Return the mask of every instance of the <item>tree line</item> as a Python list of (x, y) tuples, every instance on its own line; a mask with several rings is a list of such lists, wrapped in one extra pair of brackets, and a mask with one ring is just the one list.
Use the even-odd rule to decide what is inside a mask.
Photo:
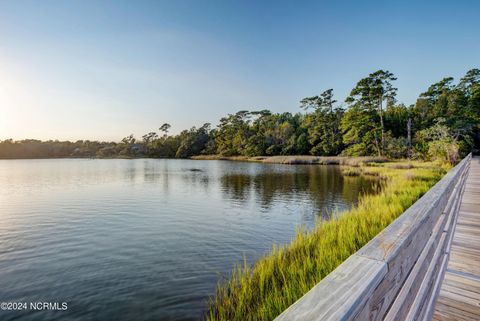
[(168, 123), (163, 124), (157, 132), (149, 132), (138, 139), (131, 135), (124, 138), (121, 142), (70, 141), (8, 140), (0, 141), (0, 158), (81, 157), (147, 157), (186, 158), (197, 155), (248, 156), (291, 155), (305, 155), (332, 156), (336, 155), (355, 156), (375, 155), (396, 158), (439, 159), (455, 162), (458, 157), (467, 153), (479, 146), (480, 134), (480, 69), (471, 69), (456, 83), (452, 77), (447, 77), (432, 85), (418, 97), (416, 103), (409, 106), (397, 102), (396, 77), (390, 71), (379, 70), (358, 81), (344, 102), (340, 103), (335, 100), (333, 89), (327, 89), (318, 95), (302, 99), (299, 103), (299, 113), (273, 113), (267, 109), (255, 111), (242, 110), (222, 118), (214, 129), (209, 123), (183, 131), (175, 136), (168, 133), (171, 127)]

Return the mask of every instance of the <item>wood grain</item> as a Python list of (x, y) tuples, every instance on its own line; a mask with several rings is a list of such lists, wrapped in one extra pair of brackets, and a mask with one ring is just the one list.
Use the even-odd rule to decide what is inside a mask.
[(444, 277), (432, 319), (437, 321), (470, 320), (480, 320), (480, 158), (473, 158), (471, 162), (471, 168), (467, 179), (453, 238), (447, 270)]

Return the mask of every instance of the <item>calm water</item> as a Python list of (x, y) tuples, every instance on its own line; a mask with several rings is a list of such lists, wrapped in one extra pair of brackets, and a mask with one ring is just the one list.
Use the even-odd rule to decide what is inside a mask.
[(316, 219), (327, 216), (335, 209), (346, 209), (356, 202), (359, 193), (371, 191), (372, 183), (362, 178), (342, 177), (337, 166), (297, 166), (217, 161), (166, 160), (139, 159), (134, 160), (98, 160), (64, 159), (60, 160), (0, 160), (0, 301), (21, 302), (67, 302), (69, 308), (64, 311), (18, 312), (0, 311), (0, 320), (199, 320), (220, 275), (224, 275), (245, 256), (250, 263), (269, 250), (273, 243), (284, 244), (294, 236), (296, 225), (312, 227)]

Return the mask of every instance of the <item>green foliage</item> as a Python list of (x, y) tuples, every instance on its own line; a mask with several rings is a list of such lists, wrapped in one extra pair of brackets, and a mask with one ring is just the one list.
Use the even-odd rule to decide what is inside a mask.
[(340, 128), (343, 133), (343, 141), (347, 147), (342, 153), (343, 155), (350, 156), (359, 156), (372, 155), (376, 154), (381, 155), (379, 144), (380, 144), (381, 129), (379, 126), (379, 117), (375, 110), (362, 108), (358, 105), (353, 106), (347, 110), (341, 121)]
[(433, 141), (429, 143), (428, 154), (431, 159), (438, 160), (447, 161), (453, 164), (457, 161), (459, 148), (457, 144), (451, 141), (445, 140), (439, 140), (437, 141)]
[(477, 69), (472, 69), (461, 79), (457, 85), (454, 85), (453, 78), (449, 77), (445, 78), (429, 87), (427, 91), (421, 94), (413, 110), (415, 131), (421, 131), (434, 126), (441, 118), (444, 125), (448, 127), (449, 131), (456, 143), (463, 147), (463, 152), (473, 149), (474, 143), (474, 138), (479, 132), (480, 101), (477, 96), (480, 85), (480, 71)]
[(226, 117), (220, 119), (220, 123), (218, 127), (218, 131), (216, 133), (215, 139), (217, 147), (217, 153), (226, 156), (230, 156), (241, 155), (243, 150), (244, 150), (251, 135), (250, 128), (250, 113), (247, 111), (240, 111), (235, 114), (230, 114)]
[(344, 112), (342, 108), (334, 107), (335, 100), (333, 98), (333, 89), (330, 89), (323, 92), (320, 96), (308, 97), (301, 100), (301, 108), (307, 110), (312, 108), (314, 109), (313, 113), (307, 115), (304, 118), (303, 126), (307, 129), (308, 137), (308, 141), (311, 146), (310, 153), (311, 155), (326, 156), (338, 155), (341, 151), (343, 146), (342, 135), (340, 128), (340, 123)]
[(423, 158), (428, 158), (433, 160), (437, 160), (454, 164), (457, 160), (459, 156), (459, 146), (456, 139), (451, 133), (451, 129), (445, 125), (445, 121), (443, 119), (439, 119), (436, 124), (426, 129), (417, 132), (415, 139), (419, 147), (418, 151), (425, 153)]
[(384, 116), (385, 120), (385, 132), (391, 132), (393, 137), (407, 137), (408, 134), (407, 129), (408, 120), (412, 118), (412, 110), (413, 106), (408, 107), (403, 104), (399, 104), (397, 105), (390, 105), (386, 108)]
[(391, 159), (399, 159), (408, 157), (408, 152), (409, 148), (407, 138), (402, 136), (398, 137), (393, 137), (391, 132), (387, 132), (385, 136), (385, 155)]
[[(387, 107), (394, 104), (397, 90), (391, 83), (396, 80), (392, 72), (379, 70), (360, 80), (352, 90), (349, 97), (344, 100), (352, 107), (347, 111), (348, 117), (342, 118), (342, 130), (344, 133), (344, 142), (348, 145), (352, 145), (361, 143), (370, 149), (373, 147), (379, 156), (383, 155), (385, 146), (384, 101)], [(358, 150), (358, 148), (352, 148), (349, 150)]]
[(210, 125), (211, 124), (207, 123), (198, 129), (194, 127), (189, 130), (191, 131), (185, 131), (180, 134), (181, 138), (181, 142), (176, 152), (176, 158), (186, 158), (191, 156), (198, 155), (206, 148), (210, 140), (210, 135), (209, 137), (210, 129)]

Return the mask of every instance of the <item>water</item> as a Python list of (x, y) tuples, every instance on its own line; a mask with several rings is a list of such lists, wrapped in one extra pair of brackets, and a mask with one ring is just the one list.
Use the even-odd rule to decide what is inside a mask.
[[(169, 160), (140, 159), (133, 160), (105, 160), (63, 159), (59, 160), (0, 160), (0, 302), (27, 302), (28, 311), (0, 311), (0, 320), (199, 320), (202, 316), (208, 299), (221, 275), (225, 275), (245, 256), (250, 263), (270, 249), (273, 243), (285, 244), (294, 236), (296, 226), (312, 227), (317, 218), (327, 219), (334, 209), (347, 209), (357, 202), (358, 194), (372, 190), (372, 182), (359, 177), (343, 177), (337, 166), (299, 166), (219, 161)], [(67, 310), (30, 310), (29, 302), (36, 302), (67, 303)]]

